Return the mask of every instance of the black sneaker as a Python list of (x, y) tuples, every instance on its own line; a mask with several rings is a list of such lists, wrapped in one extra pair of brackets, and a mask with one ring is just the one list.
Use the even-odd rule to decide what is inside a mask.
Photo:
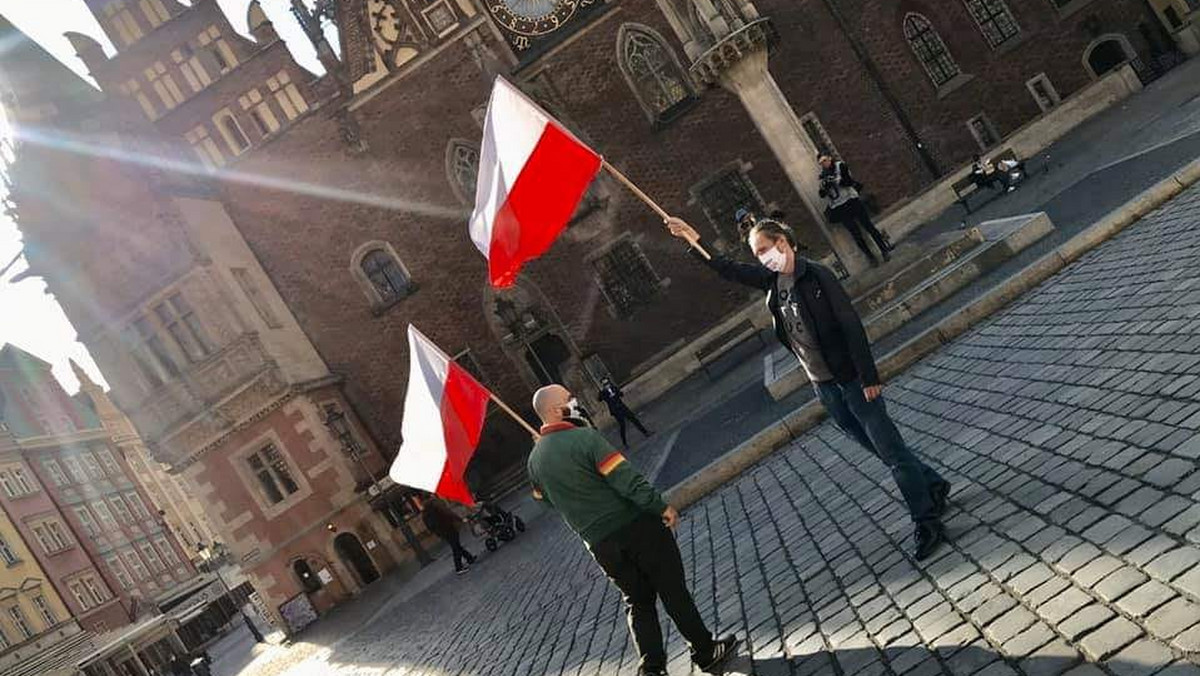
[(931, 491), (931, 495), (934, 505), (934, 514), (938, 517), (943, 516), (948, 509), (949, 505), (948, 499), (951, 489), (951, 484), (944, 480), (932, 487)]
[(638, 671), (638, 676), (667, 676), (667, 672), (663, 669), (641, 667)]
[(936, 521), (917, 524), (914, 535), (915, 543), (915, 559), (924, 560), (934, 553), (945, 540), (944, 530), (940, 522)]
[(469, 565), (461, 568), (456, 569), (456, 573), (457, 575), (461, 575), (465, 574), (469, 571), (470, 567)]
[(704, 673), (715, 674), (720, 673), (720, 667), (737, 653), (741, 640), (732, 634), (715, 640), (712, 651), (705, 659), (696, 660), (697, 665)]

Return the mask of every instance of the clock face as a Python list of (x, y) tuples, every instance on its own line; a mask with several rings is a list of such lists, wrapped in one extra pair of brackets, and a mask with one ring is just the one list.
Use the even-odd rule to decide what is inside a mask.
[[(581, 4), (588, 4), (591, 0), (489, 0), (489, 10), (499, 23), (507, 29), (520, 36), (535, 37), (545, 35), (558, 29), (572, 17)], [(528, 41), (518, 41), (518, 46), (528, 45)]]

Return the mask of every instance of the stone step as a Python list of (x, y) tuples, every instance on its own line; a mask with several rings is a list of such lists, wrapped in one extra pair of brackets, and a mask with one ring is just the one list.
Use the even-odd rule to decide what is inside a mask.
[[(865, 283), (847, 284), (847, 291), (854, 300), (855, 308), (861, 316), (868, 317), (887, 305), (917, 288), (940, 271), (949, 267), (984, 243), (983, 233), (977, 226), (940, 235), (932, 240), (915, 244), (903, 244), (894, 252), (892, 264), (902, 262), (899, 271), (888, 271), (886, 266), (875, 269), (888, 275), (884, 278), (871, 280), (863, 276), (863, 282), (875, 284), (861, 293), (857, 290)], [(905, 264), (899, 259), (910, 247), (917, 254)]]
[[(895, 296), (872, 313), (865, 315), (864, 324), (869, 340), (874, 342), (890, 334), (1053, 231), (1054, 226), (1045, 212), (985, 222), (974, 228), (983, 236), (983, 242), (901, 295)], [(764, 384), (774, 399), (779, 400), (808, 384), (807, 376), (793, 355), (781, 347), (764, 358)]]
[(94, 636), (90, 632), (78, 631), (76, 633), (62, 639), (36, 654), (14, 666), (10, 671), (5, 672), (5, 676), (65, 676), (77, 673), (75, 666), (79, 660), (94, 650), (93, 640)]

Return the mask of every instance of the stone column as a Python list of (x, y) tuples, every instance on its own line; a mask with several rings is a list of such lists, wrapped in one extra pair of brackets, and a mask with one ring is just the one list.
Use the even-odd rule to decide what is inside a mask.
[(805, 133), (796, 112), (770, 73), (768, 67), (768, 45), (775, 37), (769, 19), (758, 19), (726, 37), (701, 55), (692, 66), (692, 71), (701, 81), (719, 85), (738, 96), (757, 129), (770, 148), (829, 245), (851, 274), (867, 268), (868, 262), (845, 229), (828, 223), (825, 217), (823, 200), (818, 195), (820, 170), (815, 149)]

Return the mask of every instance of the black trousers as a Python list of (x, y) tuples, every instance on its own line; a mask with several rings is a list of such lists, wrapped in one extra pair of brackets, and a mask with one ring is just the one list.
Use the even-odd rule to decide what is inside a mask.
[(462, 546), (459, 535), (456, 532), (452, 534), (439, 534), (439, 537), (451, 547), (456, 571), (463, 570), (465, 566), (475, 562), (475, 557)]
[(627, 421), (632, 423), (645, 437), (649, 437), (649, 432), (644, 426), (632, 410), (626, 407), (618, 408), (610, 411), (616, 420), (619, 427), (619, 432), (623, 447), (628, 447), (627, 432)]
[(706, 660), (713, 650), (713, 636), (705, 624), (686, 585), (681, 555), (673, 535), (657, 516), (649, 515), (635, 521), (602, 541), (589, 547), (594, 558), (624, 597), (630, 630), (639, 654), (642, 668), (665, 670), (667, 660), (655, 601), (659, 599), (691, 649), (693, 660)]
[(874, 240), (881, 254), (886, 254), (890, 247), (883, 235), (873, 223), (866, 207), (862, 200), (855, 198), (831, 210), (831, 218), (849, 231), (861, 251), (872, 261), (877, 259), (870, 249), (863, 235), (863, 230)]

